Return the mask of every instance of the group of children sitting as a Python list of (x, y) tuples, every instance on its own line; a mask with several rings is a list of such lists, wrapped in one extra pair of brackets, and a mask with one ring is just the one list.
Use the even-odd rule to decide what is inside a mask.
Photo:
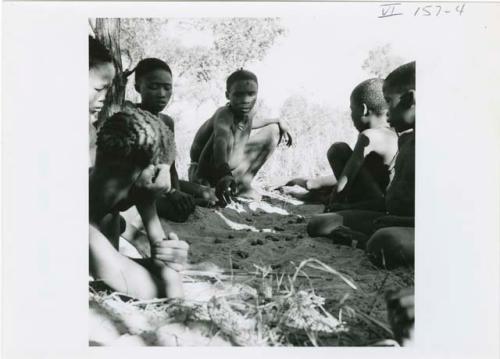
[[(281, 141), (290, 146), (292, 139), (287, 126), (278, 119), (266, 119), (256, 114), (255, 106), (258, 92), (258, 78), (251, 72), (241, 69), (231, 73), (226, 82), (227, 104), (219, 108), (197, 131), (190, 152), (191, 162), (187, 181), (180, 180), (176, 170), (175, 128), (173, 119), (162, 113), (172, 96), (173, 74), (168, 65), (160, 59), (150, 58), (141, 60), (135, 69), (135, 88), (142, 98), (138, 105), (127, 101), (119, 112), (104, 120), (97, 131), (96, 120), (116, 73), (111, 54), (100, 42), (89, 36), (89, 105), (90, 127), (89, 214), (90, 226), (90, 274), (113, 289), (138, 298), (178, 297), (183, 295), (181, 274), (187, 263), (189, 245), (172, 233), (165, 233), (159, 217), (179, 222), (185, 222), (196, 206), (225, 206), (237, 197), (259, 200), (261, 195), (250, 186), (253, 179)], [(355, 245), (366, 250), (375, 263), (388, 267), (414, 263), (414, 182), (415, 62), (396, 68), (385, 80), (371, 78), (355, 87), (350, 97), (352, 121), (360, 134), (353, 150), (345, 143), (333, 143), (327, 154), (334, 174), (325, 181), (313, 179), (300, 181), (309, 191), (329, 192), (325, 213), (314, 216), (306, 227), (310, 236), (323, 236), (333, 238), (334, 243)], [(134, 205), (141, 217), (151, 248), (151, 258), (133, 259), (118, 253), (118, 241), (127, 224), (119, 214)]]

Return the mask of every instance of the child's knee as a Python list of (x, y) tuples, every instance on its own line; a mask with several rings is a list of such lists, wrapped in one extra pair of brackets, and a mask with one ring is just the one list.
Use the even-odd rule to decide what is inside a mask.
[(352, 150), (348, 144), (344, 142), (336, 142), (328, 149), (327, 153), (327, 157), (329, 161), (331, 161), (337, 159), (348, 160), (352, 153)]
[(414, 238), (413, 231), (405, 228), (395, 227), (388, 227), (376, 231), (367, 243), (366, 250), (369, 257), (376, 265), (388, 268), (393, 268), (402, 265), (414, 265)]

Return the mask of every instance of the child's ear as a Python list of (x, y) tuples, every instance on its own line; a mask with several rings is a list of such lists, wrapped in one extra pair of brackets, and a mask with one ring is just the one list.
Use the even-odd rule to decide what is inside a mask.
[(362, 104), (363, 110), (363, 116), (368, 116), (369, 112), (367, 105), (364, 103)]
[(225, 95), (227, 100), (231, 99), (230, 98), (229, 96), (229, 92), (227, 91), (226, 90)]
[(135, 90), (139, 93), (140, 93), (140, 88), (137, 82), (136, 84), (135, 82), (134, 86)]
[(400, 103), (406, 107), (407, 108), (409, 108), (415, 105), (416, 103), (416, 97), (415, 99), (416, 94), (415, 90), (409, 90), (406, 92), (401, 96)]

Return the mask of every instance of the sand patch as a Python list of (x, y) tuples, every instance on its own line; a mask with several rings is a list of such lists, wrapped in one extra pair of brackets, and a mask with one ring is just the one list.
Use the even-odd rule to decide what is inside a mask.
[[(379, 340), (392, 337), (387, 323), (384, 291), (413, 285), (413, 270), (406, 268), (390, 271), (378, 269), (368, 260), (362, 250), (332, 244), (328, 238), (310, 238), (306, 232), (306, 224), (311, 216), (322, 211), (323, 206), (306, 204), (276, 193), (268, 193), (260, 203), (243, 201), (221, 209), (198, 208), (186, 223), (163, 222), (164, 228), (176, 232), (180, 238), (190, 243), (190, 261), (195, 264), (209, 262), (221, 269), (218, 275), (226, 286), (223, 290), (228, 291), (228, 285), (242, 284), (255, 285), (255, 278), (267, 270), (271, 279), (270, 286), (274, 288), (279, 277), (285, 283), (295, 272), (299, 263), (309, 258), (314, 258), (335, 269), (355, 284), (356, 290), (334, 275), (321, 270), (310, 267), (301, 272), (297, 279), (297, 285), (301, 287), (295, 294), (304, 289), (306, 293), (311, 293), (325, 299), (322, 305), (338, 322), (345, 322), (348, 330), (337, 333), (324, 334), (317, 338), (297, 338), (291, 345), (310, 345), (317, 339), (316, 345), (369, 345)], [(221, 293), (213, 286), (214, 278), (186, 275), (186, 296), (206, 303)], [(214, 334), (198, 329), (197, 335), (205, 336), (204, 340), (187, 339), (176, 342), (166, 340), (159, 344), (146, 343), (145, 345), (207, 345), (207, 338)], [(239, 344), (230, 338), (222, 336), (213, 340), (218, 345)], [(239, 341), (245, 345), (264, 345), (259, 338), (251, 338), (247, 341)], [(142, 245), (142, 253), (148, 253), (149, 247)], [(156, 332), (162, 327), (158, 324), (152, 332)], [(120, 334), (137, 335), (128, 332)], [(282, 290), (290, 289), (283, 285)]]

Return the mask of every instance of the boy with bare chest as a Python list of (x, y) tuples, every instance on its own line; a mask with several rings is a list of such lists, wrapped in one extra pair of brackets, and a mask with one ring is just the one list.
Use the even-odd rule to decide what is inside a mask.
[[(236, 195), (253, 199), (259, 199), (259, 194), (251, 188), (251, 183), (256, 174), (275, 149), (284, 134), (288, 144), (292, 143), (290, 135), (279, 120), (270, 120), (256, 119), (254, 107), (256, 103), (258, 90), (258, 81), (256, 75), (250, 72), (242, 69), (236, 71), (229, 76), (226, 83), (226, 98), (230, 101), (227, 105), (218, 109), (213, 116), (204, 123), (198, 131), (193, 142), (190, 153), (192, 162), (189, 172), (190, 181), (200, 184), (215, 187), (217, 197), (222, 205), (230, 202), (232, 197)], [(251, 134), (252, 128), (258, 130)]]

